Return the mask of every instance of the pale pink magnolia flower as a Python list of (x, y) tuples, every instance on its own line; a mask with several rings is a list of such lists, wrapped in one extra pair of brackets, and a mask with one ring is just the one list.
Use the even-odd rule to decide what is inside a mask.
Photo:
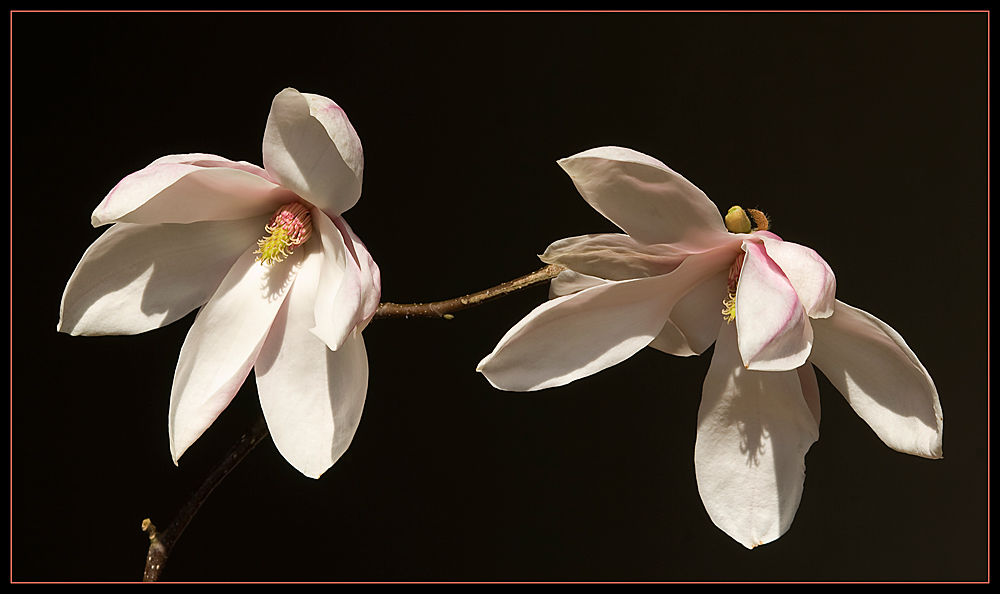
[(730, 233), (716, 206), (695, 186), (657, 160), (629, 149), (603, 146), (559, 161), (587, 202), (628, 234), (586, 235), (552, 243), (540, 259), (568, 268), (552, 281), (550, 299), (516, 324), (478, 368), (496, 388), (526, 392), (563, 385), (621, 362), (647, 346), (679, 356), (699, 354), (716, 343), (699, 410), (695, 462), (699, 492), (713, 523), (749, 549), (776, 539), (789, 528), (800, 501), (805, 476), (804, 456), (818, 436), (820, 405), (814, 366), (819, 368), (888, 447), (925, 458), (941, 458), (943, 417), (933, 380), (897, 332), (874, 316), (836, 300), (834, 272), (814, 250), (781, 239), (769, 231)]
[(169, 445), (175, 463), (230, 403), (253, 367), (264, 417), (278, 450), (294, 467), (309, 477), (320, 477), (348, 448), (361, 417), (367, 389), (368, 363), (361, 332), (375, 312), (380, 298), (380, 272), (363, 244), (340, 215), (358, 202), (362, 186), (363, 156), (360, 140), (342, 108), (327, 98), (286, 89), (274, 97), (263, 138), (263, 168), (209, 154), (169, 155), (122, 179), (93, 212), (92, 225), (114, 224), (85, 253), (64, 290), (58, 330), (75, 335), (137, 334), (172, 323), (196, 308), (201, 308), (183, 344), (174, 377), (169, 410)]

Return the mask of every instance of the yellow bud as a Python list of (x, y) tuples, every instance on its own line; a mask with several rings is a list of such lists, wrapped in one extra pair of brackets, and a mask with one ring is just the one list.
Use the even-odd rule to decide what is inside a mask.
[(751, 222), (745, 210), (739, 206), (734, 206), (730, 208), (725, 217), (725, 224), (728, 231), (732, 233), (750, 233), (751, 229)]

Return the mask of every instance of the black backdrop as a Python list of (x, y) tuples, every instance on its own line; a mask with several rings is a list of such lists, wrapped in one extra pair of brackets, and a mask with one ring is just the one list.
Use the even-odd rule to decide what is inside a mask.
[(525, 274), (541, 266), (536, 257), (556, 238), (617, 230), (584, 202), (555, 161), (594, 146), (621, 145), (655, 156), (694, 182), (724, 209), (735, 203), (763, 208), (782, 237), (816, 248), (837, 272), (839, 299), (879, 316), (900, 332), (935, 378), (946, 419), (943, 461), (901, 455), (884, 446), (823, 377), (821, 438), (808, 453), (806, 489), (794, 525), (780, 540), (749, 552), (712, 525), (699, 499), (693, 469), (696, 412), (711, 354), (681, 359), (648, 349), (615, 367), (562, 388), (531, 394), (499, 393), (473, 370), (508, 328), (546, 298), (541, 286), (444, 320), (378, 320), (365, 331), (372, 376), (362, 424), (346, 455), (318, 481), (299, 476), (266, 439), (219, 487), (183, 536), (163, 575), (166, 580), (284, 581), (539, 580), (985, 580), (988, 576), (987, 260), (988, 246), (988, 14), (70, 14), (12, 13), (12, 580), (139, 580), (148, 543), (139, 525), (146, 516), (163, 527), (260, 410), (252, 377), (220, 418), (174, 467), (169, 457), (166, 420), (172, 372), (191, 317), (137, 337), (80, 338), (55, 333), (60, 295), (81, 254), (101, 232), (88, 224), (91, 211), (119, 179), (167, 153), (206, 152), (260, 164), (262, 133), (272, 97), (286, 86), (331, 97), (345, 109), (363, 142), (366, 162), (362, 200), (345, 215), (382, 268), (384, 301), (407, 302), (452, 298)]

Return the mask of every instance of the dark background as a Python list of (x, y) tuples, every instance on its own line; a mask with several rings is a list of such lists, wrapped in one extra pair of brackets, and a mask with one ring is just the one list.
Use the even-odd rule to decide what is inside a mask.
[(62, 290), (85, 249), (102, 233), (88, 224), (91, 211), (120, 179), (166, 153), (206, 152), (260, 164), (262, 133), (272, 97), (286, 86), (331, 97), (345, 109), (363, 141), (366, 162), (362, 200), (345, 215), (381, 267), (385, 302), (433, 301), (473, 292), (533, 271), (545, 246), (564, 237), (617, 230), (583, 201), (555, 160), (596, 146), (620, 145), (653, 155), (698, 185), (724, 210), (734, 203), (767, 211), (779, 236), (815, 248), (837, 272), (839, 299), (881, 317), (903, 335), (936, 381), (946, 419), (943, 460), (930, 461), (894, 452), (883, 444), (823, 377), (821, 438), (807, 456), (808, 480), (794, 526), (779, 540), (750, 552), (712, 525), (698, 495), (693, 465), (697, 407), (712, 353), (683, 359), (646, 349), (622, 364), (565, 387), (532, 394), (500, 393), (473, 369), (509, 328), (546, 297), (542, 286), (444, 320), (378, 320), (365, 330), (371, 373), (366, 409), (354, 442), (342, 459), (317, 482), (297, 473), (266, 439), (216, 490), (175, 548), (163, 578), (181, 581), (506, 581), (987, 580), (988, 575), (988, 14), (60, 14), (12, 13), (12, 581), (138, 580), (149, 544), (139, 525), (148, 516), (162, 529), (260, 410), (252, 377), (220, 418), (174, 467), (168, 451), (167, 414), (173, 367), (194, 314), (163, 329), (132, 337), (72, 337), (55, 332)]

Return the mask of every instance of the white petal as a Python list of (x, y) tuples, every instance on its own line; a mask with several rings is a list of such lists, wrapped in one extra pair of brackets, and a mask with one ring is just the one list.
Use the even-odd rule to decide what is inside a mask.
[(143, 225), (119, 223), (109, 229), (88, 248), (66, 286), (61, 305), (58, 330), (74, 335), (100, 335), (137, 334), (172, 323), (206, 302), (215, 291), (236, 260), (263, 230), (267, 217), (233, 221), (211, 221), (188, 224)]
[(602, 147), (589, 150), (559, 161), (559, 165), (568, 173), (585, 200), (634, 239), (645, 244), (676, 243), (691, 251), (701, 251), (731, 240), (717, 206), (710, 201), (705, 194), (690, 182), (657, 160), (633, 150), (616, 147)]
[(360, 332), (352, 332), (338, 351), (331, 351), (326, 344), (308, 330), (314, 326), (313, 310), (322, 262), (318, 252), (306, 255), (292, 287), (268, 334), (254, 367), (262, 409), (276, 447), (286, 460), (306, 476), (317, 478), (336, 462), (350, 445), (360, 420), (367, 390), (368, 364), (364, 343)]
[(743, 245), (746, 254), (739, 280), (736, 297), (736, 324), (740, 350), (745, 366), (749, 369), (762, 371), (782, 371), (794, 369), (804, 364), (809, 355), (813, 339), (813, 333), (804, 309), (795, 290), (779, 268), (767, 255), (761, 244), (746, 240)]
[(612, 282), (604, 279), (583, 274), (568, 269), (562, 271), (554, 278), (550, 282), (549, 298), (552, 299), (563, 296), (573, 294), (588, 288), (605, 284)]
[(717, 338), (723, 319), (722, 310), (723, 300), (727, 293), (728, 269), (720, 272), (694, 287), (682, 298), (674, 306), (662, 331), (648, 346), (676, 356), (689, 356), (703, 353)]
[(586, 275), (611, 280), (625, 280), (666, 274), (674, 270), (692, 252), (681, 250), (670, 244), (647, 245), (638, 242), (627, 235), (619, 234), (596, 234), (563, 239), (552, 243), (540, 257), (543, 262), (550, 264), (557, 264)]
[(780, 241), (764, 238), (763, 242), (768, 256), (777, 264), (798, 294), (808, 316), (812, 318), (827, 318), (833, 313), (836, 290), (836, 280), (832, 269), (819, 254), (810, 248), (789, 242)]
[(532, 391), (566, 384), (621, 362), (646, 346), (660, 332), (673, 305), (692, 287), (726, 267), (733, 256), (727, 248), (691, 257), (669, 275), (607, 283), (547, 302), (533, 311), (506, 334), (491, 355), (484, 358), (477, 368), (497, 388), (515, 391)]
[(733, 327), (723, 324), (720, 330), (709, 372), (706, 378), (698, 418), (698, 431), (695, 450), (695, 466), (699, 492), (712, 521), (727, 534), (749, 549), (776, 539), (790, 527), (801, 498), (805, 476), (804, 457), (809, 448), (818, 438), (818, 424), (805, 399), (798, 372), (755, 372), (743, 368)]
[(91, 215), (94, 227), (115, 222), (145, 223), (189, 223), (198, 221), (243, 219), (273, 213), (278, 207), (298, 199), (295, 195), (271, 181), (264, 170), (245, 162), (235, 162), (213, 155), (192, 154), (168, 156), (158, 159), (145, 168), (126, 177), (113, 188)]
[(226, 407), (239, 389), (253, 365), (266, 335), (293, 281), (302, 250), (296, 250), (285, 260), (270, 267), (255, 262), (255, 245), (248, 248), (232, 268), (216, 292), (199, 313), (183, 344), (175, 373), (170, 402), (169, 431), (171, 452), (175, 463), (189, 446), (203, 433)]
[(836, 301), (834, 314), (828, 318), (813, 321), (816, 339), (810, 359), (845, 397), (853, 408), (888, 446), (899, 451), (931, 459), (942, 458), (943, 415), (936, 388), (929, 374), (899, 334), (885, 323), (866, 312)]
[(263, 146), (264, 169), (280, 184), (326, 212), (331, 216), (338, 216), (356, 204), (361, 192), (361, 145), (356, 133), (342, 110), (330, 100), (313, 95), (304, 95), (291, 88), (282, 91), (273, 100), (265, 131)]
[(332, 220), (320, 210), (312, 209), (314, 236), (307, 244), (322, 250), (318, 286), (315, 297), (315, 326), (311, 331), (333, 350), (337, 350), (356, 328), (372, 316), (377, 308), (380, 295), (380, 283), (378, 270), (367, 251), (350, 229), (342, 218)]

